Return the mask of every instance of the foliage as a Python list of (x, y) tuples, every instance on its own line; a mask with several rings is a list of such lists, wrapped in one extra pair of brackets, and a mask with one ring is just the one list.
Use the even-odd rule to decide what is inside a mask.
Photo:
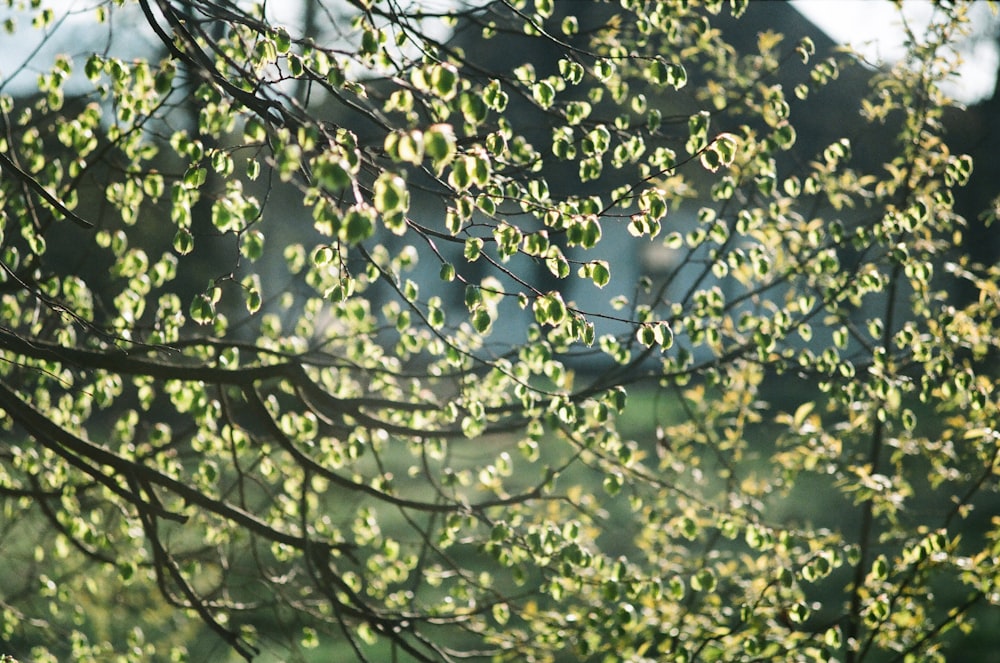
[[(942, 118), (952, 102), (942, 93), (965, 22), (965, 4), (948, 3), (925, 32), (910, 34), (909, 57), (890, 69), (868, 73), (847, 54), (821, 54), (807, 35), (748, 30), (760, 9), (736, 1), (584, 3), (516, 0), (464, 5), (371, 0), (304, 4), (302, 17), (275, 17), (273, 5), (192, 0), (94, 1), (85, 15), (14, 1), (5, 29), (73, 51), (44, 64), (36, 52), (24, 54), (23, 69), (38, 73), (30, 95), (16, 89), (16, 69), (0, 85), (0, 231), (0, 361), (2, 555), (18, 572), (0, 580), (0, 639), (29, 660), (188, 660), (202, 623), (244, 659), (263, 651), (288, 659), (339, 642), (357, 659), (404, 660), (941, 660), (999, 601), (1000, 521), (994, 515), (1000, 447), (996, 396), (998, 267), (971, 264), (958, 249), (967, 222), (952, 209), (973, 162), (949, 149)], [(639, 272), (643, 254), (665, 256), (667, 270)], [(974, 285), (979, 298), (960, 302), (951, 294), (958, 281)], [(830, 99), (860, 108), (830, 120)], [(129, 33), (156, 45), (136, 57)]]

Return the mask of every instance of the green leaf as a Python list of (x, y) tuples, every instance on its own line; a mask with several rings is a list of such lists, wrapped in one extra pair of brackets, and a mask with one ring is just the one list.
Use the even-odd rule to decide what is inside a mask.
[(535, 10), (540, 17), (547, 18), (551, 17), (554, 11), (555, 0), (534, 0)]
[(278, 27), (274, 32), (275, 45), (278, 52), (282, 54), (287, 54), (291, 47), (291, 38), (287, 30), (282, 27)]
[(257, 313), (260, 309), (262, 304), (262, 297), (260, 287), (260, 280), (257, 274), (246, 276), (241, 282), (244, 292), (245, 305), (248, 313), (253, 314)]
[(205, 184), (207, 177), (207, 169), (203, 167), (194, 167), (189, 169), (185, 174), (183, 181), (186, 186), (190, 188), (199, 188)]
[(339, 234), (340, 239), (351, 244), (356, 244), (370, 237), (374, 231), (374, 225), (373, 210), (365, 206), (355, 205), (348, 209), (344, 216), (342, 225)]
[(194, 240), (190, 231), (185, 228), (179, 228), (175, 234), (173, 242), (174, 250), (181, 255), (187, 255), (194, 249)]
[(624, 485), (624, 478), (620, 472), (615, 472), (605, 476), (602, 483), (604, 490), (608, 495), (613, 497), (620, 493)]
[(456, 150), (456, 142), (454, 130), (450, 124), (437, 124), (430, 127), (424, 134), (424, 146), (425, 154), (431, 158), (434, 168), (438, 173), (442, 172), (444, 167), (453, 160)]
[(700, 592), (704, 592), (709, 593), (714, 591), (717, 583), (716, 577), (711, 569), (706, 568), (700, 570), (691, 577), (690, 584), (693, 590)]
[(689, 131), (689, 138), (686, 144), (686, 149), (689, 154), (696, 154), (708, 144), (708, 132), (710, 121), (710, 114), (706, 111), (701, 111), (691, 116), (688, 123)]
[(458, 89), (459, 76), (456, 68), (449, 64), (439, 64), (432, 67), (430, 74), (430, 82), (434, 90), (441, 99), (449, 100), (456, 96)]
[(472, 161), (471, 174), (473, 183), (480, 187), (484, 187), (489, 183), (492, 172), (492, 163), (487, 153), (483, 150), (479, 150), (471, 157)]
[(483, 122), (486, 118), (488, 110), (487, 103), (482, 95), (463, 92), (460, 98), (460, 108), (466, 122), (473, 125), (477, 125)]
[(311, 165), (313, 176), (318, 185), (331, 192), (339, 192), (351, 186), (353, 180), (349, 165), (337, 155), (332, 154), (325, 154), (314, 160)]
[(87, 60), (84, 69), (86, 77), (92, 82), (96, 82), (102, 74), (104, 69), (104, 63), (102, 58), (96, 54), (91, 54)]
[(198, 294), (192, 301), (189, 311), (192, 320), (201, 325), (205, 325), (211, 323), (215, 315), (215, 304), (206, 294)]
[(796, 141), (796, 133), (794, 128), (791, 123), (787, 121), (782, 121), (775, 129), (773, 134), (775, 141), (780, 148), (784, 150), (792, 149)]
[(467, 310), (472, 311), (481, 308), (483, 301), (482, 291), (480, 287), (473, 284), (468, 284), (465, 289), (465, 303)]
[(557, 326), (566, 320), (568, 311), (560, 293), (555, 290), (535, 299), (533, 306), (536, 320), (540, 324)]
[(532, 96), (541, 108), (546, 109), (552, 106), (555, 100), (555, 88), (547, 81), (539, 81), (534, 84), (532, 88)]
[(807, 63), (812, 55), (815, 54), (815, 45), (813, 41), (810, 37), (807, 36), (802, 38), (796, 48), (796, 51), (799, 55), (802, 62)]
[(405, 213), (409, 207), (409, 194), (404, 179), (395, 173), (383, 172), (376, 180), (374, 184), (374, 196), (373, 201), (376, 210), (383, 215), (395, 215)]
[(719, 153), (721, 164), (727, 166), (732, 165), (738, 150), (739, 144), (736, 136), (728, 132), (717, 135), (713, 143), (713, 148)]
[(583, 65), (573, 60), (564, 58), (559, 60), (559, 71), (561, 76), (569, 83), (575, 85), (580, 83), (583, 79), (585, 72)]
[(262, 257), (265, 243), (265, 236), (263, 232), (258, 229), (254, 229), (242, 234), (241, 237), (241, 251), (242, 255), (251, 261), (255, 261)]
[(683, 66), (678, 64), (668, 63), (660, 59), (652, 60), (647, 75), (650, 80), (655, 83), (662, 86), (669, 86), (679, 90), (687, 84), (687, 73)]
[(582, 278), (590, 278), (597, 287), (602, 288), (610, 282), (610, 269), (606, 260), (597, 260), (586, 263), (580, 268), (579, 273)]
[(464, 244), (464, 256), (467, 261), (474, 262), (480, 257), (484, 242), (481, 238), (475, 237), (466, 240)]
[(476, 167), (473, 158), (469, 157), (463, 157), (454, 161), (451, 171), (448, 178), (448, 182), (451, 186), (459, 191), (463, 191), (469, 188), (473, 182), (473, 177), (472, 170)]
[(483, 90), (482, 97), (487, 106), (500, 114), (506, 109), (508, 101), (508, 97), (507, 93), (503, 91), (500, 81), (496, 79), (492, 79)]
[(381, 31), (370, 28), (366, 28), (362, 33), (361, 48), (362, 53), (369, 55), (373, 55), (378, 51), (380, 44), (384, 39), (384, 35)]
[(490, 328), (492, 323), (492, 319), (489, 313), (484, 308), (479, 308), (472, 314), (472, 322), (476, 331), (481, 334), (486, 334)]

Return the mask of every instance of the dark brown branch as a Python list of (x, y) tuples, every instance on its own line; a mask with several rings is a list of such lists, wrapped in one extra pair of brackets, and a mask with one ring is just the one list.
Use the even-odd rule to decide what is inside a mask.
[[(176, 562), (164, 547), (159, 537), (156, 518), (147, 513), (140, 513), (141, 520), (146, 539), (151, 546), (158, 586), (165, 599), (176, 605), (193, 609), (199, 616), (203, 622), (207, 625), (248, 662), (259, 653), (257, 649), (245, 642), (238, 632), (228, 629), (216, 619), (209, 607), (184, 577)], [(169, 589), (164, 570), (184, 596), (184, 601), (177, 599)]]
[(93, 223), (84, 219), (71, 210), (60, 200), (41, 185), (34, 177), (22, 170), (5, 154), (0, 153), (0, 170), (19, 181), (56, 210), (59, 214), (84, 228), (90, 229), (94, 227)]
[(151, 486), (159, 486), (183, 499), (188, 503), (244, 528), (248, 531), (268, 540), (301, 550), (308, 544), (304, 536), (296, 536), (273, 528), (254, 515), (237, 506), (211, 497), (182, 481), (163, 474), (155, 469), (123, 458), (101, 447), (76, 436), (58, 426), (32, 406), (21, 399), (5, 385), (0, 382), (0, 407), (19, 425), (23, 427), (37, 440), (89, 474), (144, 513), (151, 513), (159, 517), (184, 522), (186, 516), (159, 510), (116, 483), (112, 479), (84, 461), (89, 460), (97, 465), (111, 468), (118, 476), (135, 478)]

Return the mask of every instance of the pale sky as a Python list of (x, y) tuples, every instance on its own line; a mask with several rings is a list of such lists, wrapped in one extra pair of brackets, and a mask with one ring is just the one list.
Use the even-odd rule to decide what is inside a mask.
[[(851, 44), (872, 61), (890, 61), (901, 56), (903, 36), (894, 4), (888, 0), (791, 0), (793, 6), (837, 42)], [(947, 91), (966, 104), (992, 95), (1000, 56), (997, 51), (997, 40), (987, 38), (967, 45), (964, 54), (966, 60), (961, 79)], [(973, 7), (973, 29), (981, 34), (990, 34), (1000, 23), (985, 1)], [(903, 6), (915, 30), (935, 11), (931, 0), (905, 0)], [(29, 51), (37, 37), (29, 28), (18, 33), (18, 48), (11, 52), (21, 58)], [(0, 78), (12, 74), (13, 58), (0, 56)], [(54, 51), (65, 49), (65, 41), (43, 50), (41, 61), (50, 62)], [(80, 9), (90, 3), (61, 0), (53, 4), (58, 7), (74, 7)], [(26, 72), (25, 80), (33, 84), (34, 72)], [(0, 9), (0, 18), (10, 15), (10, 9)], [(77, 18), (90, 20), (89, 10)], [(21, 20), (26, 24), (28, 15), (21, 13)]]
[[(794, 7), (837, 42), (850, 44), (873, 62), (889, 62), (902, 56), (905, 52), (903, 45), (904, 36), (896, 7), (888, 0), (791, 0)], [(963, 53), (964, 63), (959, 81), (947, 91), (964, 103), (972, 103), (992, 95), (1000, 56), (995, 39), (985, 38), (969, 44)], [(927, 22), (935, 10), (933, 3), (928, 0), (904, 0), (903, 8), (914, 31)], [(971, 23), (974, 33), (989, 34), (997, 29), (998, 21), (986, 2), (980, 2), (973, 9)]]

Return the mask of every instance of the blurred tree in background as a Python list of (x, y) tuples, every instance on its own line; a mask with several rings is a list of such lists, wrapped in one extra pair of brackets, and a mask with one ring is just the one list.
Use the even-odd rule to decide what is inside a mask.
[(226, 655), (273, 660), (943, 661), (996, 644), (1000, 540), (996, 380), (1000, 294), (996, 257), (962, 248), (970, 226), (982, 237), (997, 211), (996, 197), (959, 215), (956, 198), (973, 173), (973, 159), (950, 148), (944, 119), (962, 117), (942, 91), (966, 27), (966, 2), (944, 4), (926, 30), (909, 34), (909, 56), (886, 70), (868, 69), (834, 46), (785, 3), (509, 0), (479, 3), (337, 0), (298, 3), (161, 0), (55, 3), (8, 0), (0, 88), (0, 504), (0, 652), (26, 660), (217, 660)]

